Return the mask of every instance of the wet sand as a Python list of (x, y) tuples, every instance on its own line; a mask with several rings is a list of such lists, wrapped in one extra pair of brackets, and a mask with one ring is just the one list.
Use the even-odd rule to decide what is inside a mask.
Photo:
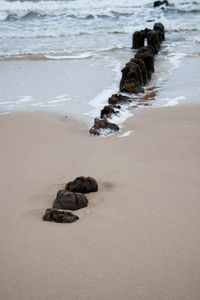
[[(107, 138), (90, 137), (86, 126), (61, 116), (44, 113), (18, 113), (0, 116), (0, 128), (1, 148), (0, 163), (1, 247), (0, 264), (1, 270), (0, 299), (8, 300), (73, 299), (94, 299), (189, 300), (200, 300), (200, 215), (200, 162), (199, 158), (200, 148), (200, 104), (157, 109), (148, 108), (138, 110), (133, 117), (125, 123), (124, 130), (134, 130), (132, 135), (122, 138), (111, 136)], [(88, 195), (89, 207), (76, 212), (81, 220), (72, 224), (56, 224), (42, 221), (42, 216), (46, 208), (50, 207), (58, 189), (63, 188), (66, 182), (80, 175), (95, 177), (99, 183), (99, 191)]]

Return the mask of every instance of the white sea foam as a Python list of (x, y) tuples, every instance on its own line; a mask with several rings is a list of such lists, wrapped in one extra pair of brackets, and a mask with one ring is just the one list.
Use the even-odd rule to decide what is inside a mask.
[(119, 138), (126, 137), (133, 133), (133, 132), (134, 131), (130, 130), (128, 131), (127, 131), (120, 135), (118, 135)]
[(21, 97), (19, 100), (16, 101), (17, 106), (19, 104), (24, 104), (32, 101), (32, 96), (27, 96), (29, 95)]
[(169, 53), (168, 56), (169, 60), (172, 65), (173, 70), (174, 69), (177, 69), (180, 65), (181, 61), (186, 55), (185, 53), (173, 52), (175, 53)]
[(64, 95), (59, 95), (55, 97), (55, 99), (60, 100), (61, 99), (65, 99), (63, 100), (67, 99), (70, 100), (70, 96), (67, 94), (62, 94)]
[(0, 112), (0, 115), (6, 115), (11, 113), (8, 111), (6, 112)]
[(182, 101), (186, 99), (186, 97), (182, 96), (177, 96), (179, 97), (171, 98), (165, 98), (160, 100), (166, 104), (163, 104), (163, 107), (167, 107), (174, 106), (178, 105), (180, 101)]
[(76, 55), (66, 55), (68, 56), (64, 55), (57, 56), (55, 55), (56, 56), (52, 55), (46, 55), (44, 56), (48, 59), (57, 60), (63, 60), (78, 59), (85, 59), (90, 58), (94, 55), (90, 52), (85, 52), (87, 53), (84, 53)]
[(103, 90), (95, 97), (88, 103), (92, 108), (91, 110), (87, 112), (82, 114), (82, 115), (89, 116), (92, 120), (98, 116), (102, 108), (108, 103), (107, 101), (110, 96), (114, 93), (116, 93), (116, 87), (114, 84), (113, 86), (106, 88)]
[(114, 123), (118, 125), (121, 129), (122, 128), (122, 124), (129, 118), (133, 116), (133, 114), (129, 108), (128, 104), (123, 104), (125, 105), (121, 105), (121, 110), (120, 108), (119, 113), (115, 114), (113, 114), (111, 118), (109, 120)]
[[(58, 108), (58, 104), (50, 104), (46, 103), (48, 104), (41, 104), (40, 107), (43, 108)], [(64, 104), (60, 104), (59, 107), (63, 107), (66, 105)]]
[(33, 107), (42, 107), (40, 106), (45, 104), (42, 102), (38, 102), (36, 103), (31, 103), (30, 105)]
[(68, 95), (61, 95), (56, 97), (54, 98), (56, 99), (48, 101), (48, 104), (57, 104), (66, 102), (71, 100), (70, 96)]
[(0, 105), (6, 105), (12, 103), (9, 101), (0, 101)]

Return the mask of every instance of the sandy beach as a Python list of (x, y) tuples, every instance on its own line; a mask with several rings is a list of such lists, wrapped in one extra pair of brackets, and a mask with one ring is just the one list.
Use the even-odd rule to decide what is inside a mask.
[[(165, 108), (150, 108), (137, 110), (134, 117), (125, 122), (124, 130), (134, 130), (130, 136), (121, 138), (114, 136), (103, 138), (89, 136), (87, 127), (68, 118), (43, 112), (27, 113), (16, 113), (0, 116), (0, 136), (1, 140), (0, 171), (1, 239), (0, 264), (1, 268), (0, 299), (5, 300), (75, 299), (108, 300), (116, 299), (165, 300), (200, 300), (200, 257), (199, 253), (200, 241), (200, 189), (199, 185), (200, 173), (200, 162), (199, 158), (200, 148), (200, 105), (194, 104)], [(72, 224), (59, 224), (41, 221), (45, 210), (51, 206), (57, 192), (69, 181), (80, 175), (93, 176), (99, 182), (99, 191), (88, 195), (89, 203), (88, 207), (76, 212), (80, 220)]]

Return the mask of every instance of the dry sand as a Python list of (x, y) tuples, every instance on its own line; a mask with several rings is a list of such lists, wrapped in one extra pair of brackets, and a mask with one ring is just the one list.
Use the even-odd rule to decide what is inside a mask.
[[(89, 136), (85, 126), (61, 117), (44, 113), (19, 113), (0, 116), (0, 128), (1, 150), (0, 160), (1, 250), (0, 254), (1, 282), (1, 300), (89, 299), (94, 300), (130, 299), (139, 300), (200, 300), (200, 146), (200, 105), (170, 108), (140, 110), (125, 124), (125, 130), (133, 129), (134, 133), (130, 137), (119, 138), (115, 136), (107, 138), (97, 138)], [(77, 212), (80, 218), (78, 222), (71, 224), (56, 224), (42, 221), (42, 216), (46, 208), (50, 207), (58, 189), (63, 188), (66, 182), (80, 175), (93, 176), (99, 183), (99, 192), (88, 195), (90, 206)]]

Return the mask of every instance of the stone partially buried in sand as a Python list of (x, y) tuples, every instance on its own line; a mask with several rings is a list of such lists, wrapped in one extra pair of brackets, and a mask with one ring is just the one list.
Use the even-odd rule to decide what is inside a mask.
[(44, 216), (43, 215), (43, 220), (45, 221), (54, 222), (52, 221), (59, 223), (71, 223), (76, 222), (79, 218), (79, 217), (70, 212), (62, 211), (55, 209), (50, 208), (46, 210)]
[(72, 210), (72, 211), (80, 209), (86, 207), (88, 204), (88, 200), (86, 196), (82, 194), (78, 193), (73, 193), (65, 190), (61, 190), (59, 191), (58, 192), (56, 198), (53, 203), (53, 208), (60, 209)]
[(94, 192), (98, 191), (98, 186), (97, 182), (94, 178), (90, 177), (87, 177), (81, 176), (79, 177), (78, 177), (74, 180), (66, 184), (66, 185), (65, 189), (72, 192), (83, 193), (83, 194), (87, 193)]

